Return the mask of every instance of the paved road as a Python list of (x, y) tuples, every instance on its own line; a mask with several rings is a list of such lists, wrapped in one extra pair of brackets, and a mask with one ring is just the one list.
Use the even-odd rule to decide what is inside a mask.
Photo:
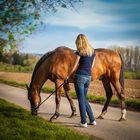
[[(81, 133), (85, 133), (91, 135), (93, 135), (102, 139), (111, 140), (140, 140), (140, 113), (128, 111), (127, 117), (127, 121), (122, 122), (116, 121), (120, 118), (121, 112), (120, 114), (120, 109), (111, 107), (109, 108), (104, 120), (97, 120), (97, 126), (88, 126), (88, 128), (83, 128), (75, 127), (79, 121), (80, 120), (77, 100), (74, 100), (77, 110), (77, 116), (73, 118), (69, 118), (71, 112), (69, 104), (66, 98), (62, 98), (61, 101), (61, 108), (60, 113), (61, 111), (61, 116), (54, 122), (70, 128), (75, 129), (81, 132)], [(27, 98), (26, 90), (9, 86), (8, 85), (0, 84), (0, 98), (4, 99), (8, 101), (16, 104), (28, 110), (30, 106), (28, 101)], [(41, 106), (39, 111), (39, 115), (48, 120), (53, 114), (55, 110), (55, 100), (53, 95), (49, 100), (48, 100)], [(96, 118), (99, 115), (102, 108), (102, 106), (100, 105), (95, 104), (91, 104), (92, 108), (94, 108), (94, 113)], [(46, 98), (48, 95), (41, 93), (42, 100)]]

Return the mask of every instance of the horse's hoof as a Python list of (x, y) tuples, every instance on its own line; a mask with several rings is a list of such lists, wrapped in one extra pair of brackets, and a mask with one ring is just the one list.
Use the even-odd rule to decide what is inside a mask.
[(51, 117), (49, 121), (51, 122), (59, 117), (59, 114), (57, 113), (55, 114)]
[(126, 121), (126, 119), (124, 118), (120, 118), (119, 121), (121, 122), (122, 121)]
[(49, 122), (53, 122), (54, 119), (56, 119), (56, 117), (52, 116), (49, 121)]
[(49, 122), (53, 122), (53, 120), (54, 119), (50, 118)]
[(55, 118), (54, 114), (50, 119), (49, 122), (53, 122), (53, 121)]
[(54, 122), (52, 121), (57, 119), (57, 117), (51, 117), (49, 121), (50, 122)]
[(72, 118), (78, 115), (76, 113), (72, 113), (70, 117), (71, 118)]
[(104, 119), (104, 117), (100, 115), (100, 116), (97, 117), (97, 119)]

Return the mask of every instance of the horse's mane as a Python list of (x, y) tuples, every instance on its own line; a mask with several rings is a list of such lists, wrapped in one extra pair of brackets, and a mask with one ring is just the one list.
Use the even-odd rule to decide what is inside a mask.
[(53, 51), (50, 51), (43, 55), (39, 60), (35, 66), (32, 76), (31, 83), (30, 84), (30, 88), (31, 88), (33, 80), (33, 79), (35, 76), (36, 72), (41, 65), (50, 55), (54, 53), (54, 49)]

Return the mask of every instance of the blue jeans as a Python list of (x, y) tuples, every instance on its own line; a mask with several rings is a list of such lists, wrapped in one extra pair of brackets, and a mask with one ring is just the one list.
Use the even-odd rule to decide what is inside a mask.
[(89, 118), (90, 122), (93, 122), (95, 119), (93, 113), (93, 112), (89, 103), (87, 99), (86, 100), (88, 88), (90, 83), (91, 77), (92, 76), (82, 75), (77, 74), (75, 75), (74, 84), (75, 88), (79, 104), (79, 107), (81, 119), (81, 123), (83, 123), (83, 124), (87, 122), (86, 119), (86, 111)]

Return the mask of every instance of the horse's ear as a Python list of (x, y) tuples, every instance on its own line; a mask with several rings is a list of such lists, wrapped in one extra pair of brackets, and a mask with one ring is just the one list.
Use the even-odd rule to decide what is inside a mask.
[(26, 89), (29, 90), (29, 87), (26, 83)]

